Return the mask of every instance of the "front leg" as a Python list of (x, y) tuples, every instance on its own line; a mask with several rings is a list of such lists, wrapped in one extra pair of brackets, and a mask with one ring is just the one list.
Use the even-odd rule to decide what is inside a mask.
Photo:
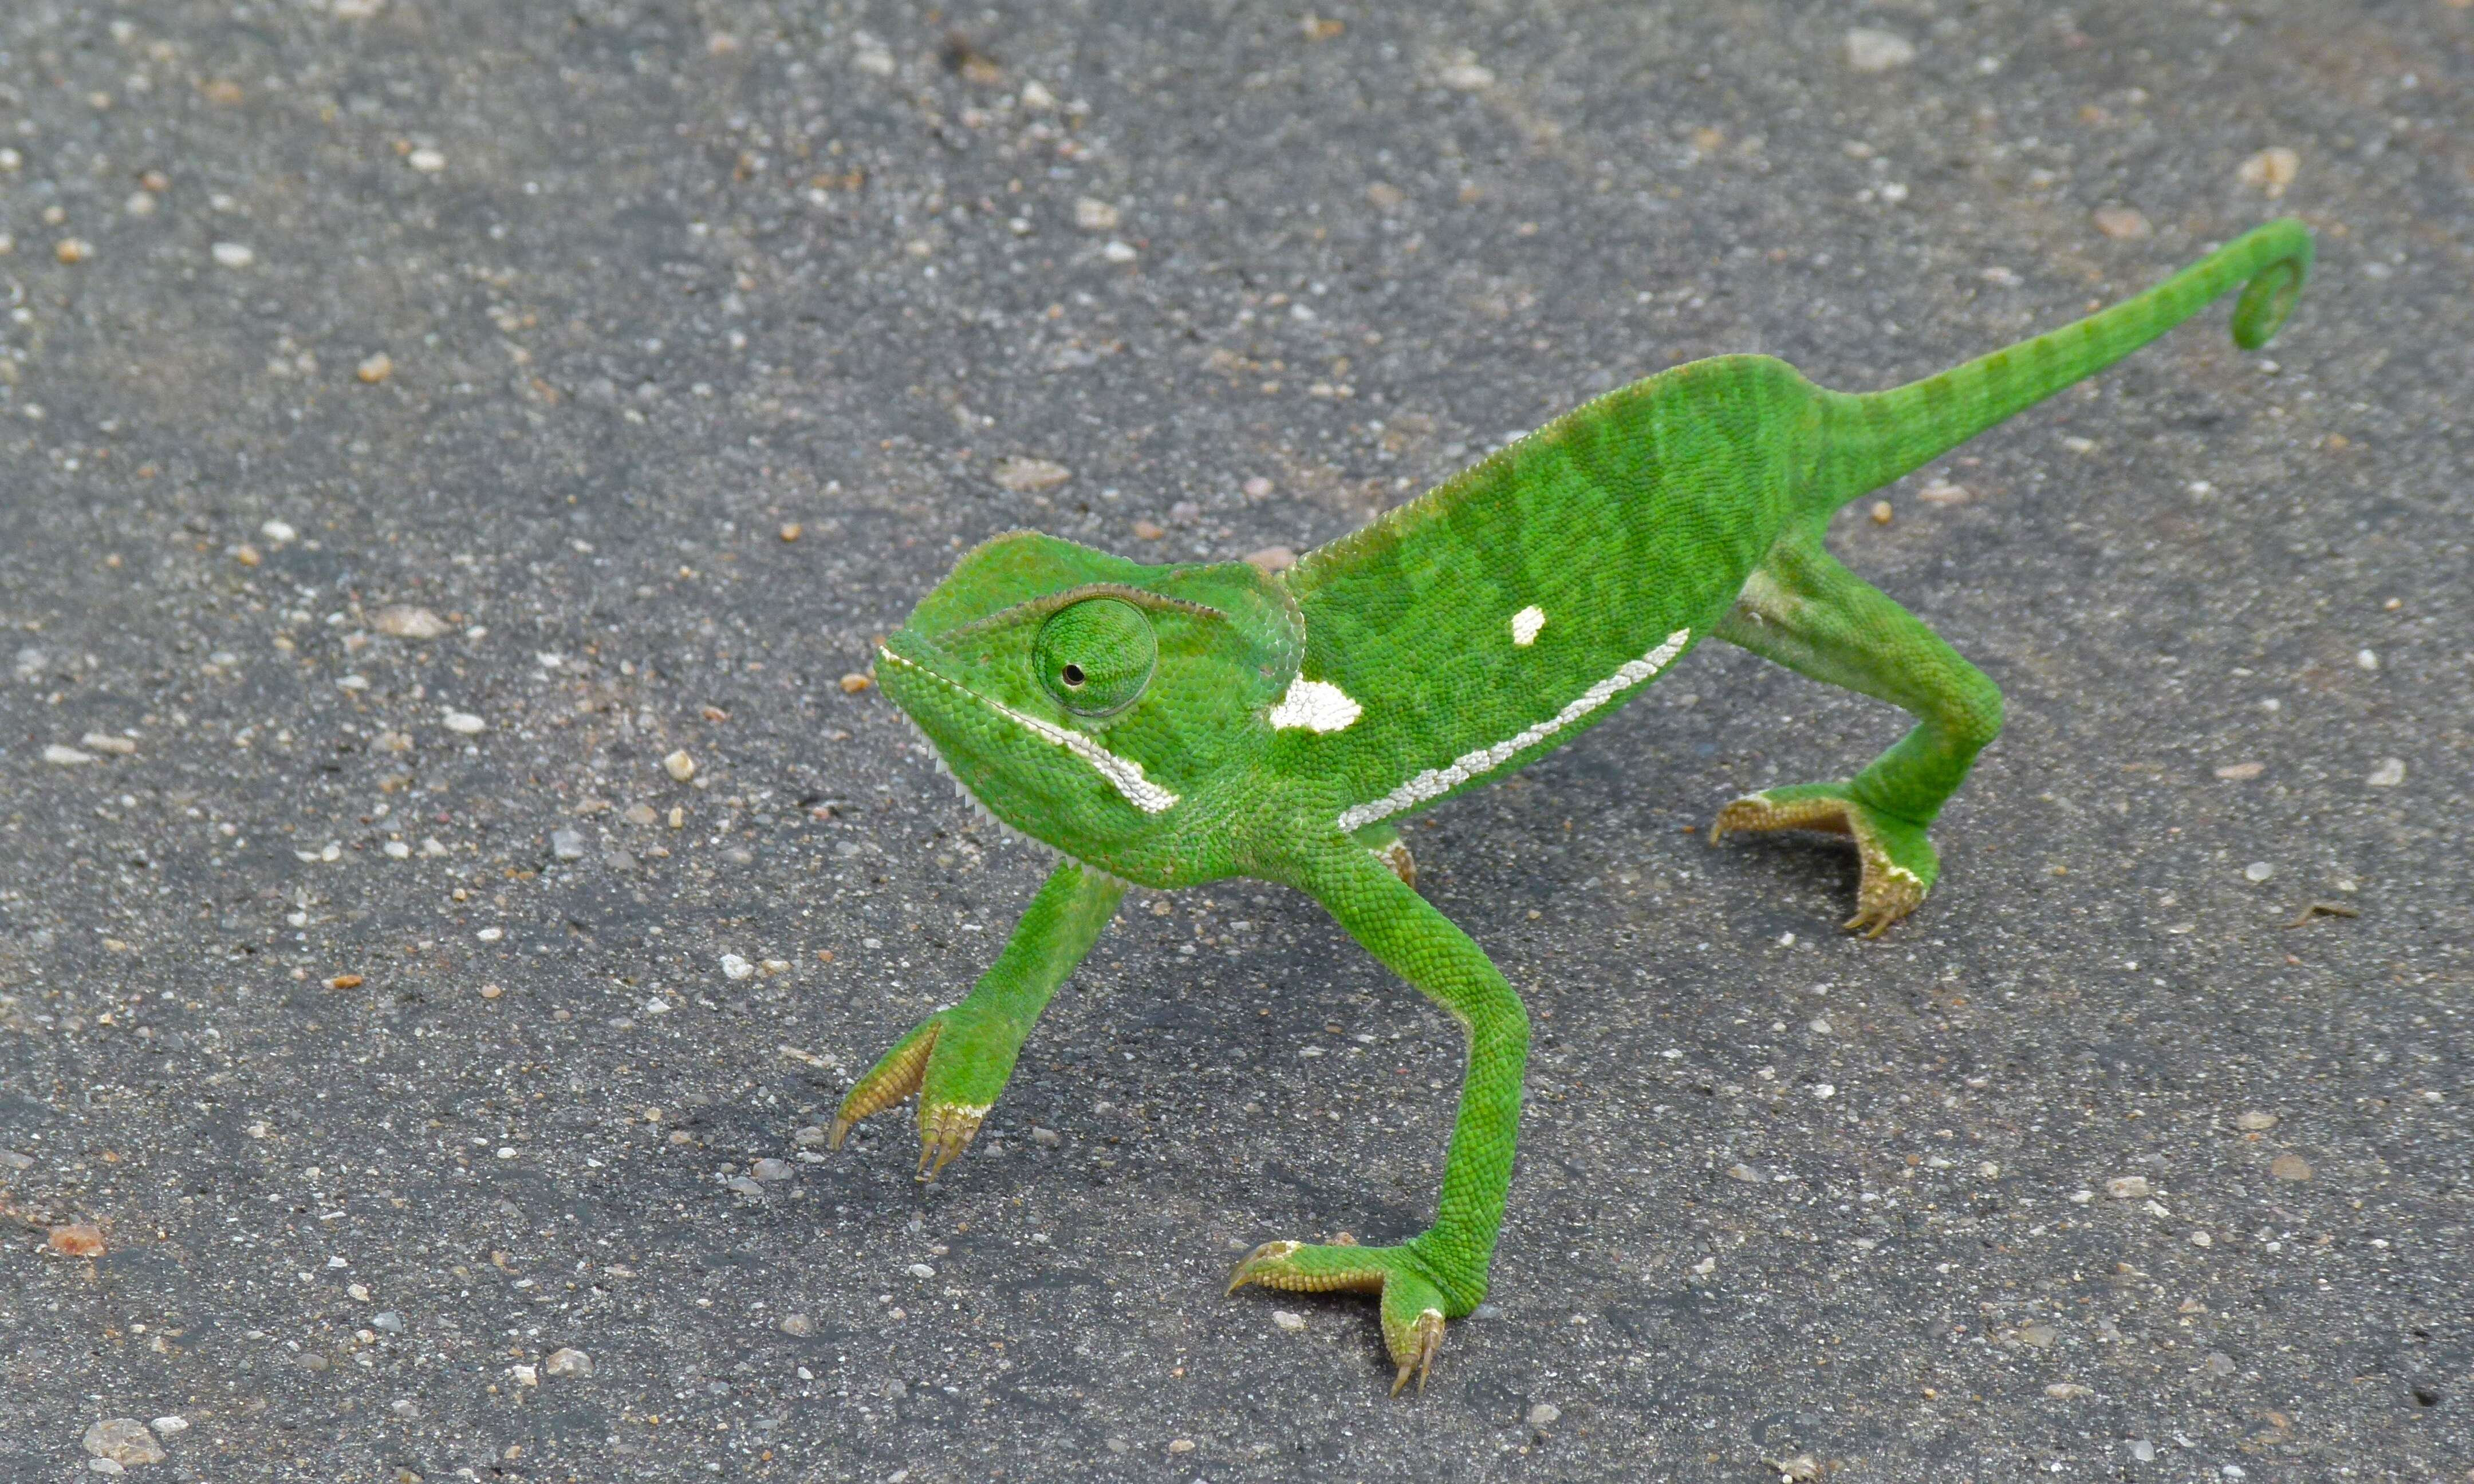
[(1395, 1247), (1320, 1246), (1278, 1240), (1259, 1247), (1235, 1270), (1229, 1291), (1251, 1281), (1274, 1288), (1316, 1291), (1346, 1289), (1379, 1294), (1382, 1328), (1396, 1372), (1395, 1395), (1415, 1372), (1421, 1385), (1442, 1339), (1444, 1320), (1467, 1315), (1483, 1299), (1513, 1165), (1529, 1029), (1517, 994), (1477, 945), (1363, 847), (1337, 837), (1300, 867), (1293, 883), (1309, 892), (1375, 957), (1446, 1010), (1467, 1036), (1467, 1065), (1434, 1223), (1427, 1231)]
[(968, 1145), (1013, 1069), (1019, 1049), (1054, 992), (1082, 960), (1115, 912), (1127, 886), (1120, 880), (1067, 860), (1056, 868), (1026, 912), (1000, 955), (965, 999), (924, 1019), (853, 1087), (838, 1110), (828, 1143), (837, 1150), (853, 1124), (917, 1092), (922, 1144), (918, 1178), (929, 1182)]

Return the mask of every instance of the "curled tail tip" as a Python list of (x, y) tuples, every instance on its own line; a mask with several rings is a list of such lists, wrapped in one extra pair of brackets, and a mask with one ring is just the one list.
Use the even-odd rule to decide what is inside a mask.
[(2252, 235), (2273, 238), (2284, 251), (2265, 265), (2247, 281), (2231, 319), (2233, 338), (2240, 348), (2250, 351), (2267, 344), (2277, 333), (2295, 306), (2314, 255), (2313, 238), (2297, 219), (2287, 217), (2266, 224)]

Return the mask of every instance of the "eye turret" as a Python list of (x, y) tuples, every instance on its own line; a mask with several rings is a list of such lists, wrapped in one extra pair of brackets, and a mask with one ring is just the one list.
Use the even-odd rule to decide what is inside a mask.
[(1132, 704), (1143, 693), (1156, 663), (1157, 642), (1148, 616), (1133, 605), (1117, 598), (1094, 597), (1060, 610), (1045, 622), (1032, 649), (1041, 682), (1062, 706), (1080, 716), (1106, 716)]

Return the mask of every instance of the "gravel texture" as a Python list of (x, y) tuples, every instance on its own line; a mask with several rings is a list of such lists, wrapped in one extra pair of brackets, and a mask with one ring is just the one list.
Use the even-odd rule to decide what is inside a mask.
[[(0, 1476), (322, 1480), (2447, 1479), (2474, 1466), (2469, 1131), (2469, 541), (2474, 15), (2460, 0), (2354, 4), (1391, 5), (910, 7), (725, 0), (17, 0), (0, 9)], [(1951, 871), (1924, 912), (1879, 944), (1843, 939), (1853, 863), (1810, 839), (1705, 845), (1688, 831), (1736, 790), (1846, 773), (1898, 730), (1886, 710), (1711, 646), (1614, 725), (1411, 831), (1426, 888), (1531, 997), (1531, 1104), (1492, 1302), (1451, 1330), (1431, 1389), (1397, 1400), (1363, 1302), (1220, 1292), (1234, 1258), (1270, 1236), (1401, 1237), (1425, 1215), (1459, 1070), (1456, 1036), (1298, 897), (1249, 884), (1139, 894), (1044, 1022), (974, 1153), (923, 1191), (900, 1117), (827, 1157), (818, 1128), (855, 1071), (990, 960), (1042, 863), (974, 821), (865, 677), (872, 641), (981, 537), (1025, 524), (1161, 561), (1320, 543), (1589, 394), (1689, 356), (1759, 348), (1857, 389), (1924, 373), (2116, 299), (2275, 211), (2315, 225), (2322, 269), (2266, 355), (2232, 350), (2221, 312), (1846, 515), (1836, 545), (2005, 686), (2011, 723), (1939, 832)]]

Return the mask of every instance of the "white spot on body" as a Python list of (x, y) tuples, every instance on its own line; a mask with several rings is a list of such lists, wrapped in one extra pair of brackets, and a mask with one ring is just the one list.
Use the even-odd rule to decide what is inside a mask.
[(1147, 813), (1159, 814), (1178, 802), (1180, 796), (1148, 780), (1139, 762), (1112, 754), (1088, 737), (1054, 724), (1013, 710), (885, 649), (880, 649), (880, 658), (927, 676), (998, 713), (1042, 739), (1056, 744), (1092, 767), (1132, 804)]
[(1276, 730), (1303, 728), (1322, 734), (1345, 730), (1360, 717), (1364, 707), (1338, 686), (1325, 682), (1305, 680), (1301, 676), (1292, 682), (1285, 694), (1269, 714), (1270, 724)]
[(1524, 608), (1511, 617), (1510, 624), (1514, 644), (1517, 647), (1528, 647), (1534, 643), (1546, 622), (1546, 615), (1540, 607), (1533, 605)]
[(1598, 682), (1553, 715), (1497, 743), (1465, 754), (1444, 768), (1426, 769), (1378, 800), (1353, 805), (1340, 814), (1337, 826), (1346, 834), (1451, 791), (1467, 780), (1497, 769), (1513, 757), (1589, 715), (1626, 690), (1650, 680), (1681, 652), (1691, 637), (1689, 629), (1679, 629), (1643, 656), (1621, 665), (1614, 673)]

